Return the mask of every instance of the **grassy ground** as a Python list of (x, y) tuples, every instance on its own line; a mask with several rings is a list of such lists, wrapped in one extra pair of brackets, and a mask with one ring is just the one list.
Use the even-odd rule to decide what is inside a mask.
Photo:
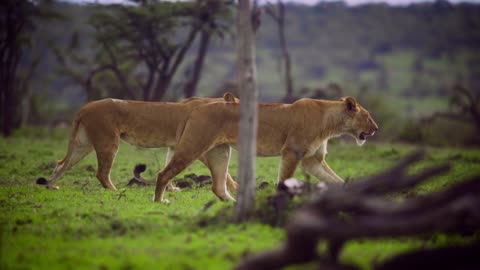
[[(0, 138), (0, 269), (7, 269), (231, 269), (245, 256), (257, 251), (273, 248), (280, 244), (285, 237), (282, 228), (272, 227), (257, 221), (236, 225), (210, 218), (220, 211), (230, 213), (231, 203), (216, 202), (208, 209), (204, 206), (215, 198), (208, 185), (184, 190), (178, 193), (167, 193), (170, 205), (152, 204), (153, 187), (126, 187), (126, 183), (131, 177), (131, 170), (136, 163), (145, 162), (148, 167), (144, 177), (153, 178), (157, 170), (163, 167), (165, 153), (163, 149), (149, 150), (132, 147), (126, 144), (121, 145), (112, 173), (113, 180), (119, 190), (114, 192), (103, 190), (95, 177), (96, 160), (93, 153), (65, 175), (59, 183), (61, 190), (51, 191), (35, 184), (35, 179), (40, 176), (49, 176), (54, 166), (54, 161), (62, 158), (66, 150), (66, 132), (46, 134), (40, 132), (37, 137), (20, 135), (7, 139)], [(359, 148), (350, 143), (338, 142), (330, 145), (328, 160), (332, 168), (342, 177), (352, 181), (380, 171), (397, 161), (400, 157), (414, 149), (412, 145), (368, 144)], [(361, 241), (350, 243), (342, 254), (342, 259), (367, 269), (373, 264), (401, 251), (432, 245), (442, 245), (466, 241), (463, 237), (447, 237), (440, 235), (430, 239), (386, 239), (379, 241)], [(416, 193), (423, 193), (442, 188), (473, 174), (480, 174), (480, 149), (429, 148), (426, 160), (414, 167), (413, 172), (434, 163), (453, 162), (452, 171), (416, 189)], [(257, 161), (257, 184), (264, 181), (270, 183), (269, 187), (258, 192), (260, 200), (274, 192), (273, 184), (278, 170), (279, 158), (262, 158)], [(183, 173), (209, 174), (207, 170), (197, 162)], [(236, 157), (233, 157), (230, 171), (236, 175)], [(303, 179), (303, 173), (299, 169), (295, 176)], [(316, 269), (315, 264), (306, 268)]]

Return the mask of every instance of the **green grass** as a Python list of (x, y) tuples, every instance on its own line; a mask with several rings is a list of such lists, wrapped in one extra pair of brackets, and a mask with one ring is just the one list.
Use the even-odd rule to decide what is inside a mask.
[[(134, 165), (141, 162), (146, 163), (148, 168), (143, 177), (154, 178), (157, 170), (163, 168), (165, 149), (145, 150), (122, 143), (112, 173), (113, 181), (119, 190), (114, 192), (102, 189), (95, 177), (96, 160), (93, 153), (65, 175), (59, 182), (60, 190), (52, 191), (35, 184), (35, 179), (40, 176), (48, 176), (53, 169), (54, 161), (63, 158), (67, 144), (65, 132), (49, 134), (30, 129), (28, 136), (22, 135), (7, 139), (0, 138), (0, 269), (187, 269), (231, 269), (246, 255), (278, 246), (286, 238), (282, 228), (272, 227), (257, 221), (236, 225), (229, 222), (227, 218), (233, 204), (216, 201), (209, 185), (166, 194), (171, 203), (167, 205), (151, 203), (154, 187), (125, 187)], [(411, 145), (389, 144), (368, 144), (360, 148), (352, 144), (337, 140), (329, 146), (328, 161), (332, 168), (343, 178), (353, 181), (378, 172), (393, 164), (416, 147)], [(455, 148), (428, 148), (427, 157), (424, 161), (412, 168), (412, 172), (444, 162), (452, 162), (453, 168), (449, 173), (417, 188), (416, 193), (425, 193), (442, 188), (471, 175), (480, 174), (480, 150)], [(462, 237), (449, 237), (440, 241), (436, 239), (386, 239), (374, 241), (356, 241), (348, 244), (341, 257), (344, 261), (359, 265), (367, 270), (374, 263), (406, 250), (423, 246), (465, 241)], [(264, 200), (274, 189), (279, 162), (279, 158), (258, 158), (257, 163), (257, 184), (264, 181), (269, 182), (269, 188), (257, 192), (259, 200)], [(208, 170), (198, 162), (182, 173), (208, 174)], [(236, 153), (230, 167), (231, 174), (236, 175)], [(205, 210), (205, 204), (215, 199), (213, 206)], [(213, 217), (219, 212), (223, 212), (224, 220)], [(297, 170), (296, 177), (303, 178), (302, 170)], [(314, 263), (307, 269), (317, 269)]]

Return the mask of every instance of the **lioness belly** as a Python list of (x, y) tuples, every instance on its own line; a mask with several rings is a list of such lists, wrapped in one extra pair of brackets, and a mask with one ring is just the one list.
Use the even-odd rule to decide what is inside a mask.
[(263, 157), (276, 156), (280, 155), (281, 145), (267, 145), (257, 144), (257, 156)]
[(134, 134), (130, 134), (124, 133), (120, 136), (123, 141), (124, 141), (132, 145), (140, 147), (149, 148), (155, 148), (173, 146), (175, 141), (174, 138), (169, 138), (161, 135), (153, 136), (149, 136)]
[[(279, 156), (280, 154), (282, 145), (270, 144), (264, 144), (257, 142), (257, 151), (256, 155), (259, 157), (264, 157)], [(232, 144), (231, 146), (237, 150), (238, 150), (237, 144)]]

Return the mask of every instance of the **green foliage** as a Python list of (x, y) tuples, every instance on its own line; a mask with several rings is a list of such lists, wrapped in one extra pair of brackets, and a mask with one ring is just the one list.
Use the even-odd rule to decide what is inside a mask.
[(24, 103), (28, 103), (31, 95), (30, 88), (32, 77), (42, 58), (42, 54), (33, 50), (37, 48), (37, 43), (32, 34), (36, 31), (35, 20), (45, 21), (56, 19), (62, 16), (50, 9), (50, 5), (51, 1), (46, 0), (36, 3), (25, 0), (14, 1), (8, 0), (3, 2), (0, 11), (0, 29), (2, 29), (0, 36), (0, 57), (2, 60), (0, 63), (0, 96), (0, 109), (2, 113), (0, 120), (0, 129), (3, 136), (9, 136), (14, 129), (19, 127), (25, 119), (24, 112), (30, 108)]
[[(68, 131), (19, 130), (15, 137), (0, 140), (0, 268), (5, 269), (63, 269), (67, 268), (84, 269), (150, 268), (167, 269), (231, 269), (246, 255), (278, 246), (285, 238), (283, 229), (264, 224), (271, 221), (267, 197), (274, 193), (279, 161), (278, 157), (257, 159), (257, 185), (267, 181), (267, 187), (257, 191), (258, 217), (247, 223), (234, 225), (229, 222), (234, 204), (216, 201), (209, 185), (199, 186), (176, 193), (166, 193), (167, 198), (172, 202), (168, 205), (151, 203), (154, 187), (125, 187), (134, 165), (141, 162), (146, 163), (148, 167), (143, 177), (154, 179), (157, 170), (163, 168), (165, 149), (139, 149), (126, 144), (121, 145), (111, 176), (119, 191), (109, 191), (102, 189), (95, 177), (96, 160), (92, 153), (65, 175), (59, 183), (61, 190), (51, 191), (35, 184), (35, 179), (40, 176), (49, 176), (55, 165), (55, 161), (62, 158), (66, 151)], [(410, 145), (368, 143), (362, 147), (336, 139), (330, 146), (327, 159), (334, 170), (349, 181), (355, 181), (380, 171), (396, 162), (401, 157), (415, 148)], [(370, 269), (372, 264), (403, 251), (424, 246), (432, 247), (466, 242), (470, 237), (448, 237), (440, 235), (430, 239), (415, 238), (403, 239), (384, 239), (377, 241), (356, 241), (349, 244), (342, 256), (343, 260), (359, 265), (364, 269)], [(429, 166), (445, 162), (453, 162), (452, 171), (416, 189), (412, 194), (420, 194), (443, 188), (466, 177), (480, 173), (480, 151), (476, 149), (446, 148), (428, 148), (427, 159), (414, 167), (413, 172)], [(208, 170), (197, 161), (178, 177), (191, 173), (208, 174)], [(230, 165), (230, 172), (235, 175), (237, 167), (235, 154)], [(315, 264), (292, 269), (318, 269)], [(303, 172), (299, 169), (294, 176), (303, 180)]]

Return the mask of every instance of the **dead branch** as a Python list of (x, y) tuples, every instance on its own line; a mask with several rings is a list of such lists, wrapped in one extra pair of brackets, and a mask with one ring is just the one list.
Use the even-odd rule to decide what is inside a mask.
[[(287, 240), (284, 246), (279, 249), (248, 258), (236, 269), (278, 269), (288, 265), (305, 263), (319, 258), (321, 264), (329, 269), (346, 269), (347, 266), (340, 264), (337, 259), (345, 242), (362, 238), (371, 238), (428, 235), (438, 232), (453, 233), (476, 230), (480, 229), (480, 175), (455, 184), (446, 189), (418, 197), (399, 200), (386, 195), (410, 188), (449, 170), (448, 165), (430, 167), (415, 175), (407, 175), (407, 168), (424, 157), (424, 151), (418, 151), (403, 159), (391, 169), (362, 181), (355, 182), (344, 188), (331, 188), (298, 210), (292, 217), (287, 227)], [(399, 269), (399, 265), (405, 266), (418, 260), (429, 262), (428, 257), (436, 252), (422, 254), (413, 252), (408, 256), (395, 258), (381, 265), (378, 269)], [(317, 254), (316, 248), (319, 241), (326, 241), (328, 245), (327, 256)], [(438, 258), (440, 266), (442, 261), (451, 262), (455, 256), (459, 256), (458, 252), (449, 253), (440, 251), (447, 255)], [(480, 263), (476, 261), (476, 268)]]
[[(471, 270), (478, 269), (478, 253), (480, 249), (480, 243), (476, 242), (463, 246), (447, 247), (430, 250), (423, 250), (405, 253), (387, 261), (377, 267), (378, 270), (400, 270), (412, 268), (412, 261), (415, 261), (415, 269), (428, 269), (445, 270), (458, 269)], [(446, 258), (444, 259), (438, 259), (440, 258)]]

